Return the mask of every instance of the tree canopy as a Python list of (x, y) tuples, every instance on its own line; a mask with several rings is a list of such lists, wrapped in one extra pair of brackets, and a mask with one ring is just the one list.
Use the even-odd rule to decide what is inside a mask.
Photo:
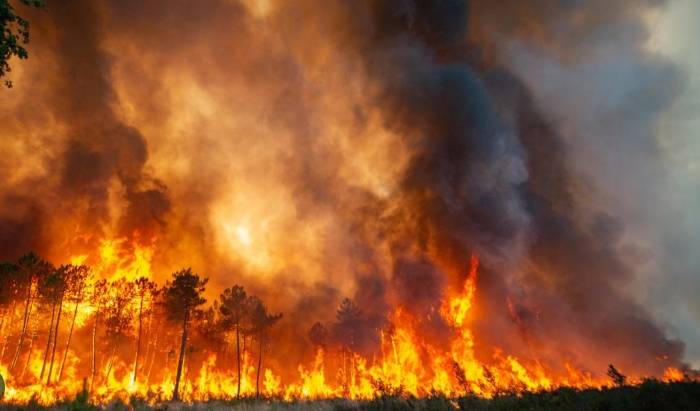
[[(0, 0), (0, 23), (1, 27), (0, 34), (0, 78), (5, 77), (11, 70), (9, 61), (13, 56), (25, 60), (28, 56), (28, 52), (24, 47), (29, 41), (29, 21), (18, 15), (9, 0)], [(44, 7), (44, 0), (19, 0), (19, 3), (31, 7)], [(12, 86), (12, 82), (6, 78), (4, 82), (8, 88)]]

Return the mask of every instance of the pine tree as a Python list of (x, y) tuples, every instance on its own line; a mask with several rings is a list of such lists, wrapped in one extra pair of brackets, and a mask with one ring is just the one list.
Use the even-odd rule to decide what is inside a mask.
[(237, 369), (237, 392), (236, 396), (240, 398), (241, 374), (241, 362), (240, 341), (242, 324), (249, 310), (250, 301), (242, 286), (235, 285), (234, 287), (224, 290), (220, 297), (220, 305), (219, 307), (222, 320), (222, 326), (227, 329), (235, 329)]
[(180, 349), (175, 384), (173, 394), (173, 401), (179, 401), (179, 386), (188, 335), (189, 323), (195, 311), (200, 306), (206, 302), (202, 295), (205, 289), (208, 279), (200, 277), (189, 268), (172, 273), (172, 280), (168, 282), (164, 288), (164, 302), (168, 319), (172, 322), (178, 322), (182, 325)]
[(282, 318), (282, 313), (273, 314), (269, 314), (267, 308), (261, 300), (256, 297), (251, 297), (249, 301), (249, 313), (251, 325), (251, 332), (257, 339), (259, 344), (258, 359), (256, 378), (256, 397), (259, 397), (259, 384), (262, 361), (262, 354), (264, 345), (268, 330), (278, 321)]

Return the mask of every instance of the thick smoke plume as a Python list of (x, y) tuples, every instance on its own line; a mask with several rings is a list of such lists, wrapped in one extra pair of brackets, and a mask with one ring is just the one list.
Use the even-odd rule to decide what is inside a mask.
[(668, 365), (683, 366), (683, 346), (656, 320), (637, 294), (646, 262), (661, 258), (643, 239), (649, 231), (644, 208), (629, 201), (648, 197), (644, 190), (663, 177), (654, 136), (657, 118), (673, 100), (681, 77), (673, 65), (645, 50), (645, 14), (664, 6), (662, 1), (469, 1), (452, 0), (274, 1), (213, 0), (205, 2), (124, 0), (115, 2), (55, 1), (32, 17), (31, 59), (14, 71), (15, 88), (0, 95), (0, 152), (0, 255), (12, 259), (31, 248), (59, 262), (74, 254), (89, 253), (105, 236), (155, 244), (154, 271), (161, 279), (180, 266), (191, 266), (210, 277), (213, 291), (239, 282), (277, 303), (275, 309), (288, 313), (277, 332), (296, 343), (284, 360), (294, 362), (311, 353), (302, 341), (314, 321), (333, 321), (334, 308), (345, 295), (357, 302), (364, 312), (359, 351), (373, 353), (392, 312), (399, 306), (418, 319), (417, 327), (443, 345), (451, 338), (449, 326), (436, 314), (446, 293), (462, 286), (474, 254), (481, 260), (474, 333), (484, 354), (494, 346), (556, 366), (566, 359), (599, 373), (611, 362), (630, 372), (659, 374)]

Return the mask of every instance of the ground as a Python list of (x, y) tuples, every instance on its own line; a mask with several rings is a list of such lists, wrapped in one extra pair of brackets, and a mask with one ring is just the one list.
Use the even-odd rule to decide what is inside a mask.
[(125, 410), (144, 411), (156, 410), (247, 411), (301, 411), (305, 410), (326, 411), (371, 411), (376, 410), (399, 411), (407, 410), (428, 411), (504, 411), (519, 410), (538, 411), (543, 410), (582, 411), (658, 411), (662, 410), (685, 411), (700, 411), (700, 382), (684, 382), (666, 383), (650, 380), (638, 386), (628, 386), (610, 389), (596, 390), (578, 390), (563, 388), (550, 392), (517, 394), (513, 393), (503, 393), (492, 399), (469, 397), (450, 399), (439, 396), (424, 398), (384, 397), (369, 401), (356, 401), (341, 399), (288, 402), (272, 400), (209, 401), (205, 403), (185, 404), (172, 402), (153, 405), (148, 405), (135, 398), (127, 403), (117, 401), (100, 407), (89, 404), (85, 396), (79, 396), (74, 400), (48, 407), (44, 407), (36, 404), (18, 405), (4, 404), (0, 405), (0, 411), (11, 410), (50, 410), (83, 411), (103, 409), (117, 411)]

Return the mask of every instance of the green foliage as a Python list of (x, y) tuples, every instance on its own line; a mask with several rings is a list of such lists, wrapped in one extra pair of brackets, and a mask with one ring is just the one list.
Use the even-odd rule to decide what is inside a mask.
[[(0, 77), (3, 77), (12, 70), (8, 61), (14, 56), (25, 60), (28, 56), (27, 50), (22, 46), (29, 42), (29, 21), (16, 14), (14, 7), (11, 5), (9, 0), (0, 0)], [(21, 4), (32, 7), (44, 7), (44, 0), (19, 0)], [(6, 79), (4, 82), (7, 88), (12, 87), (12, 82)]]

